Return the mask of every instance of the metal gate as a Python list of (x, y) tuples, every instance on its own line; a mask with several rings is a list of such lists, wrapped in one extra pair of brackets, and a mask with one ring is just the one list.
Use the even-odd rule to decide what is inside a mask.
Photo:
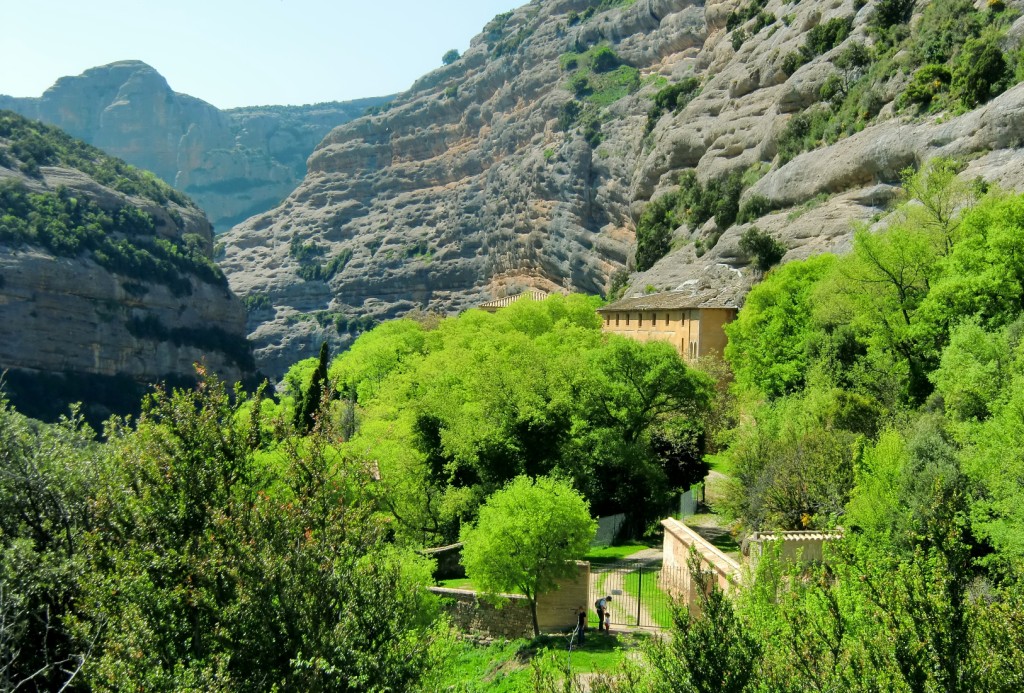
[(591, 564), (590, 604), (590, 625), (596, 628), (597, 618), (594, 603), (602, 597), (611, 595), (612, 599), (608, 608), (609, 620), (612, 625), (657, 628), (668, 628), (672, 625), (673, 602), (668, 586), (679, 583), (679, 576), (674, 573), (681, 569), (673, 567), (663, 567), (660, 560), (624, 560), (612, 564)]

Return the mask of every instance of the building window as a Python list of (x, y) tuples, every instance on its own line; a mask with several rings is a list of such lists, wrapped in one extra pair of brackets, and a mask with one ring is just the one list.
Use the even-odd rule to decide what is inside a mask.
[(616, 327), (618, 327), (620, 322), (620, 317), (618, 313), (616, 313), (615, 318), (615, 323)]
[(671, 314), (667, 313), (665, 315), (665, 326), (667, 327), (669, 324), (670, 319), (670, 315)]
[(643, 316), (642, 312), (641, 312), (638, 317), (638, 325), (639, 327), (643, 327)]
[(630, 324), (630, 315), (627, 311), (626, 316), (626, 326), (629, 326)]
[(689, 356), (690, 360), (696, 360), (698, 355), (698, 345), (697, 341), (691, 341), (689, 345)]

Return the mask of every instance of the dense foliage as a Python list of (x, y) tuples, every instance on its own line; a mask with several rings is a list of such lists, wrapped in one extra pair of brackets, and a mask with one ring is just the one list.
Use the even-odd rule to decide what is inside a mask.
[(0, 242), (17, 247), (24, 245), (42, 247), (56, 255), (66, 257), (86, 256), (110, 271), (133, 279), (165, 283), (177, 296), (191, 293), (191, 277), (226, 287), (226, 277), (207, 255), (204, 241), (200, 236), (187, 234), (180, 238), (168, 238), (158, 233), (152, 216), (137, 207), (126, 205), (107, 210), (87, 199), (76, 197), (63, 187), (54, 192), (31, 192), (15, 178), (0, 183)]
[[(74, 417), (56, 426), (41, 426), (19, 416), (0, 400), (0, 603), (5, 623), (0, 640), (0, 675), (4, 686), (56, 690), (70, 680), (72, 688), (115, 689), (265, 690), (269, 688), (376, 691), (413, 689), (428, 676), (447, 639), (433, 600), (421, 589), (431, 574), (424, 560), (394, 546), (373, 497), (371, 470), (343, 461), (326, 419), (302, 439), (287, 434), (287, 422), (262, 419), (267, 410), (258, 394), (252, 401), (237, 391), (232, 398), (215, 379), (205, 379), (197, 390), (154, 394), (133, 429), (113, 420), (104, 445), (97, 445)], [(280, 431), (276, 437), (264, 435), (268, 426)]]
[(140, 170), (118, 159), (108, 156), (99, 149), (70, 136), (58, 128), (28, 119), (9, 111), (0, 111), (0, 139), (8, 140), (6, 148), (0, 147), (0, 165), (11, 167), (15, 163), (21, 171), (33, 177), (40, 177), (40, 166), (61, 166), (81, 170), (102, 184), (128, 195), (137, 195), (161, 204), (171, 201), (183, 206), (191, 205), (188, 199), (149, 172)]
[(663, 512), (680, 462), (677, 456), (659, 457), (651, 441), (654, 433), (693, 444), (694, 455), (701, 449), (704, 416), (712, 397), (712, 380), (684, 365), (672, 347), (663, 343), (641, 344), (622, 338), (601, 335), (593, 301), (580, 296), (552, 297), (541, 303), (522, 300), (494, 315), (472, 310), (455, 319), (446, 319), (430, 330), (411, 320), (387, 322), (359, 338), (330, 368), (334, 391), (355, 397), (359, 428), (349, 444), (353, 453), (379, 465), (385, 497), (403, 535), (423, 543), (455, 540), (462, 522), (473, 518), (483, 499), (519, 475), (537, 476), (558, 473), (570, 478), (598, 515), (627, 511), (633, 520), (630, 529), (643, 529)]

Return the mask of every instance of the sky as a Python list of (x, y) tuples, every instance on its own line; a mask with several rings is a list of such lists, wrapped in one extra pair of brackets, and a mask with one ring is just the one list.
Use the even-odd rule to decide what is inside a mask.
[(341, 101), (401, 92), (425, 73), (441, 65), (441, 56), (452, 47), (462, 52), (492, 17), (528, 2), (520, 0), (3, 0), (3, 37), (0, 44), (0, 94), (38, 97), (61, 76), (80, 74), (88, 68), (120, 60), (143, 60), (162, 74), (175, 91), (198, 97), (220, 108), (243, 106)]

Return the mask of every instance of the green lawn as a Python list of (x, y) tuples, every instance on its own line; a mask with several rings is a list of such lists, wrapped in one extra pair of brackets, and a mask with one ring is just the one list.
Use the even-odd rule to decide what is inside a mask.
[[(644, 608), (659, 627), (667, 629), (672, 626), (672, 598), (658, 587), (659, 573), (644, 573), (643, 582), (643, 598), (641, 602)], [(633, 572), (625, 576), (624, 583), (625, 592), (637, 599), (640, 595), (641, 583), (639, 573)]]
[(441, 587), (456, 589), (475, 590), (475, 588), (472, 582), (469, 578), (456, 578), (452, 579), (442, 580), (437, 584)]
[(583, 645), (569, 652), (567, 636), (560, 635), (544, 635), (534, 640), (519, 640), (496, 642), (488, 646), (480, 646), (467, 642), (457, 642), (454, 661), (433, 684), (437, 690), (454, 691), (461, 693), (495, 692), (500, 693), (526, 693), (534, 691), (531, 661), (542, 654), (553, 654), (560, 670), (569, 667), (574, 674), (591, 673), (614, 673), (619, 671), (628, 652), (638, 646), (647, 634), (622, 634), (606, 635), (589, 632)]
[(623, 559), (630, 555), (651, 547), (642, 543), (634, 542), (616, 546), (595, 546), (591, 547), (587, 554), (583, 559), (594, 564), (606, 564), (615, 562)]

